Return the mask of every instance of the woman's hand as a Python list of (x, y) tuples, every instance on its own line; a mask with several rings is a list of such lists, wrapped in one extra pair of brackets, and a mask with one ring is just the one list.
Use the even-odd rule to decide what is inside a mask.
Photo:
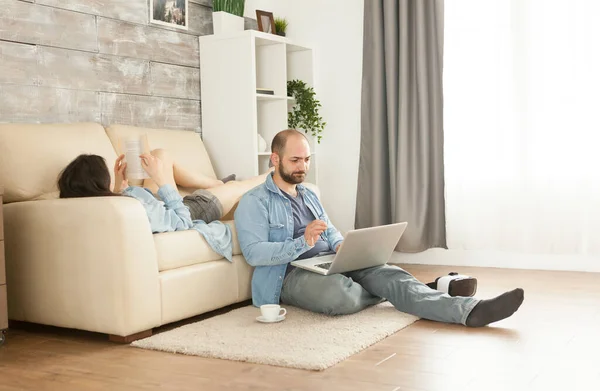
[(148, 153), (140, 155), (142, 167), (143, 167), (150, 177), (156, 184), (159, 188), (166, 183), (164, 178), (163, 167), (162, 161), (157, 157)]
[(116, 159), (114, 167), (115, 183), (113, 193), (120, 193), (124, 189), (128, 187), (128, 181), (126, 177), (126, 169), (127, 163), (123, 162), (125, 155), (123, 154)]

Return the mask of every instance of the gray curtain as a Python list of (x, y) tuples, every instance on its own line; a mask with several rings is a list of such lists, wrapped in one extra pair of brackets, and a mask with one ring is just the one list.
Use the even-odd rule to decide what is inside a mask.
[(363, 62), (361, 145), (355, 226), (361, 228), (406, 221), (409, 225), (396, 250), (406, 252), (417, 252), (433, 247), (446, 247), (443, 150), (443, 107), (442, 84), (443, 49), (443, 0), (365, 0)]

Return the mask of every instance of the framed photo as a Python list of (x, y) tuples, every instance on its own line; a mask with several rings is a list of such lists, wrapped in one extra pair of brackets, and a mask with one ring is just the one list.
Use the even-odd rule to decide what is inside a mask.
[(188, 29), (188, 0), (150, 0), (150, 24), (156, 24), (178, 28), (186, 30)]
[(274, 18), (273, 13), (260, 10), (256, 10), (256, 13), (259, 31), (274, 34), (276, 33)]

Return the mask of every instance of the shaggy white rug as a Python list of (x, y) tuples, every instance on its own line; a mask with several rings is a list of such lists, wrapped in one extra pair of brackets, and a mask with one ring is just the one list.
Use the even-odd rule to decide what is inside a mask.
[(145, 339), (135, 341), (131, 345), (140, 348), (207, 357), (313, 370), (324, 370), (413, 323), (420, 318), (397, 311), (388, 301), (354, 314), (335, 317), (312, 313), (298, 308), (285, 306), (288, 312), (284, 321), (270, 324), (260, 323), (255, 318), (260, 315), (260, 310), (252, 306), (243, 307), (227, 313), (161, 333)]

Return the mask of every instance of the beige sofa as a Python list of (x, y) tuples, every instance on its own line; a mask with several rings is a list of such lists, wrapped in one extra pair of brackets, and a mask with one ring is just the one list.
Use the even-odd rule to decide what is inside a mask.
[[(116, 125), (106, 128), (94, 123), (71, 124), (0, 124), (0, 184), (4, 186), (4, 216), (9, 319), (110, 334), (113, 340), (126, 342), (149, 335), (153, 328), (249, 299), (252, 269), (242, 257), (232, 220), (224, 222), (231, 226), (234, 236), (234, 262), (230, 263), (212, 250), (201, 235), (193, 230), (152, 235), (144, 209), (136, 199), (123, 197), (59, 199), (55, 181), (60, 171), (80, 153), (93, 153), (103, 156), (111, 169), (116, 157), (117, 136), (146, 131), (151, 148), (167, 148), (177, 162), (214, 178), (215, 172), (199, 135), (188, 131), (146, 129)], [(179, 189), (183, 196), (193, 189)]]

